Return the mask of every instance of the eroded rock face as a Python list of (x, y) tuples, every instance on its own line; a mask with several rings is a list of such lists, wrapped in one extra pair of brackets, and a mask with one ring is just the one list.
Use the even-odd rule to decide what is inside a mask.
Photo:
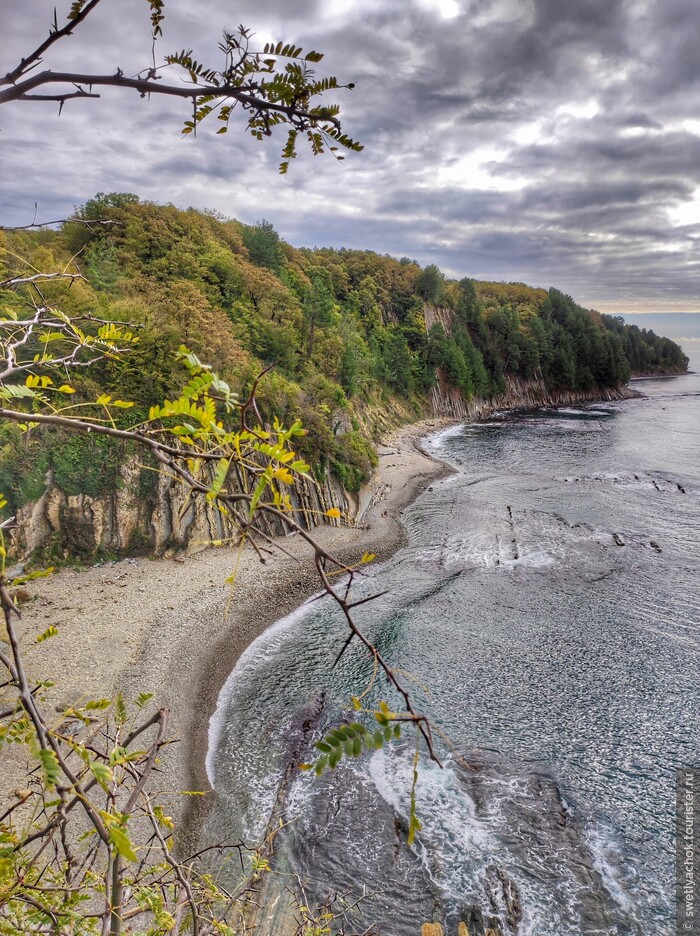
[[(50, 550), (54, 556), (93, 558), (101, 556), (146, 553), (158, 555), (200, 551), (213, 541), (225, 541), (234, 534), (233, 527), (217, 508), (202, 497), (192, 497), (185, 485), (163, 475), (156, 475), (150, 490), (144, 494), (141, 483), (143, 469), (135, 458), (122, 463), (116, 488), (96, 498), (85, 494), (69, 495), (56, 486), (52, 472), (47, 473), (45, 490), (40, 498), (18, 510), (11, 545), (13, 559), (21, 559), (35, 552)], [(322, 484), (301, 479), (291, 493), (292, 504), (297, 508), (296, 518), (308, 529), (318, 525), (324, 513), (332, 507), (338, 507), (345, 518), (353, 519), (357, 504), (334, 478), (327, 478)], [(266, 521), (266, 532), (274, 536), (286, 532), (281, 523)]]
[(610, 401), (627, 399), (638, 395), (627, 387), (598, 389), (593, 391), (549, 390), (542, 381), (534, 380), (528, 381), (512, 377), (506, 377), (507, 388), (505, 392), (489, 399), (477, 398), (466, 401), (458, 390), (448, 387), (438, 370), (438, 383), (431, 389), (430, 400), (434, 415), (458, 419), (478, 419), (486, 417), (496, 412), (525, 409), (534, 409), (544, 406), (568, 406), (593, 401)]

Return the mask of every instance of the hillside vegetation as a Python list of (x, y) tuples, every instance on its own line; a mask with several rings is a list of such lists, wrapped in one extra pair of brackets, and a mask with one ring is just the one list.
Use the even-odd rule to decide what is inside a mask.
[[(426, 414), (427, 396), (440, 371), (443, 382), (469, 399), (503, 393), (508, 377), (542, 381), (546, 387), (591, 392), (624, 384), (632, 372), (681, 372), (688, 362), (677, 344), (615, 318), (582, 309), (569, 296), (519, 284), (447, 280), (438, 268), (367, 251), (295, 248), (281, 241), (271, 224), (264, 220), (251, 227), (215, 214), (152, 204), (126, 194), (98, 195), (77, 211), (77, 218), (115, 221), (91, 227), (69, 223), (59, 231), (0, 233), (0, 276), (70, 269), (73, 261), (87, 279), (43, 285), (44, 297), (69, 314), (87, 314), (140, 325), (140, 341), (122, 362), (101, 362), (79, 374), (76, 401), (98, 388), (138, 404), (123, 415), (124, 425), (133, 425), (152, 403), (176, 393), (186, 378), (173, 353), (183, 344), (210, 364), (242, 394), (266, 366), (276, 365), (260, 384), (256, 397), (261, 419), (301, 420), (309, 431), (300, 448), (319, 478), (332, 471), (349, 491), (357, 491), (376, 462), (373, 442), (385, 426)], [(50, 468), (56, 485), (69, 494), (98, 495), (115, 482), (117, 465), (126, 452), (110, 440), (42, 431), (22, 437), (13, 426), (0, 427), (0, 486), (15, 508), (40, 497)], [(22, 315), (22, 295), (11, 293), (5, 303)], [(153, 482), (142, 472), (144, 496)]]

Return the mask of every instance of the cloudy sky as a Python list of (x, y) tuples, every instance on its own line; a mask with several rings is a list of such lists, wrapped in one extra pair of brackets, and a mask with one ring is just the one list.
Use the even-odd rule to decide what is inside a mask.
[[(61, 217), (98, 191), (133, 191), (145, 199), (211, 208), (250, 223), (267, 217), (292, 244), (365, 248), (437, 264), (449, 275), (559, 286), (583, 304), (611, 312), (700, 310), (700, 6), (697, 0), (167, 0), (164, 34), (156, 55), (192, 46), (198, 60), (214, 64), (221, 27), (252, 26), (259, 42), (282, 39), (327, 53), (322, 68), (357, 87), (336, 95), (344, 110), (344, 130), (365, 144), (363, 154), (349, 154), (344, 163), (300, 153), (286, 180), (275, 174), (283, 138), (263, 145), (233, 132), (221, 137), (205, 124), (197, 139), (179, 137), (186, 104), (164, 100), (142, 101), (135, 92), (105, 91), (102, 101), (69, 101), (59, 119), (54, 104), (14, 103), (0, 110), (1, 223), (31, 222), (36, 201), (40, 218)], [(150, 59), (147, 3), (142, 0), (104, 0), (82, 27), (48, 54), (45, 68), (136, 74)], [(2, 0), (1, 74), (42, 40), (55, 0)], [(56, 0), (60, 21), (71, 4)]]

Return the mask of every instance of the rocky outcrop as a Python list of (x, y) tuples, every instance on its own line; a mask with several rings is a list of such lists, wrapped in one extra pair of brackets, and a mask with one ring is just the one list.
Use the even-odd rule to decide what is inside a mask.
[[(115, 486), (97, 498), (83, 494), (69, 495), (56, 486), (51, 471), (46, 475), (44, 492), (40, 498), (18, 510), (12, 537), (12, 555), (17, 561), (33, 553), (49, 553), (52, 560), (75, 556), (87, 558), (145, 553), (153, 555), (173, 555), (183, 552), (195, 552), (214, 542), (228, 541), (235, 532), (230, 522), (217, 508), (202, 497), (190, 496), (185, 485), (165, 475), (148, 472), (133, 458), (120, 465)], [(329, 508), (338, 507), (345, 518), (353, 518), (357, 508), (354, 496), (346, 492), (335, 478), (327, 477), (323, 482), (301, 479), (289, 493), (298, 518), (307, 529), (318, 525)], [(282, 522), (266, 521), (266, 531), (271, 535), (282, 535), (287, 532)], [(144, 479), (151, 482), (145, 490)]]
[(448, 387), (442, 374), (438, 371), (438, 383), (431, 389), (430, 400), (433, 413), (438, 416), (464, 420), (480, 419), (485, 418), (497, 412), (534, 409), (546, 406), (554, 407), (580, 404), (585, 402), (622, 400), (639, 396), (635, 391), (624, 385), (616, 388), (600, 388), (589, 391), (579, 391), (547, 388), (542, 380), (529, 380), (508, 376), (506, 380), (507, 387), (505, 392), (490, 398), (474, 398), (467, 401), (458, 390)]

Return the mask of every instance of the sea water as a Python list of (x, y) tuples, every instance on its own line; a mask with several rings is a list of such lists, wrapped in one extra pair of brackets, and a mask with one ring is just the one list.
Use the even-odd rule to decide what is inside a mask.
[[(441, 767), (422, 756), (416, 804), (423, 828), (412, 851), (405, 846), (414, 742), (410, 739), (343, 765), (320, 779), (301, 773), (289, 792), (284, 816), (292, 822), (278, 843), (287, 870), (309, 880), (309, 895), (320, 902), (330, 894), (374, 894), (354, 911), (356, 925), (378, 922), (384, 933), (413, 936), (433, 914), (454, 924), (468, 903), (513, 919), (518, 932), (530, 936), (591, 936), (595, 934), (672, 934), (674, 914), (674, 775), (677, 767), (700, 764), (700, 374), (635, 382), (641, 399), (511, 415), (453, 429), (429, 441), (432, 451), (457, 469), (404, 511), (410, 542), (388, 562), (371, 570), (357, 595), (388, 590), (389, 594), (358, 609), (357, 618), (434, 724)], [(289, 753), (290, 734), (313, 693), (325, 690), (324, 726), (334, 725), (372, 678), (371, 660), (353, 644), (335, 669), (332, 664), (346, 634), (342, 619), (327, 598), (307, 605), (253, 643), (228, 681), (212, 724), (209, 769), (220, 802), (212, 821), (218, 836), (253, 841), (263, 833)], [(400, 701), (378, 680), (365, 701)], [(503, 896), (517, 894), (515, 909)], [(690, 361), (700, 371), (700, 353)]]

